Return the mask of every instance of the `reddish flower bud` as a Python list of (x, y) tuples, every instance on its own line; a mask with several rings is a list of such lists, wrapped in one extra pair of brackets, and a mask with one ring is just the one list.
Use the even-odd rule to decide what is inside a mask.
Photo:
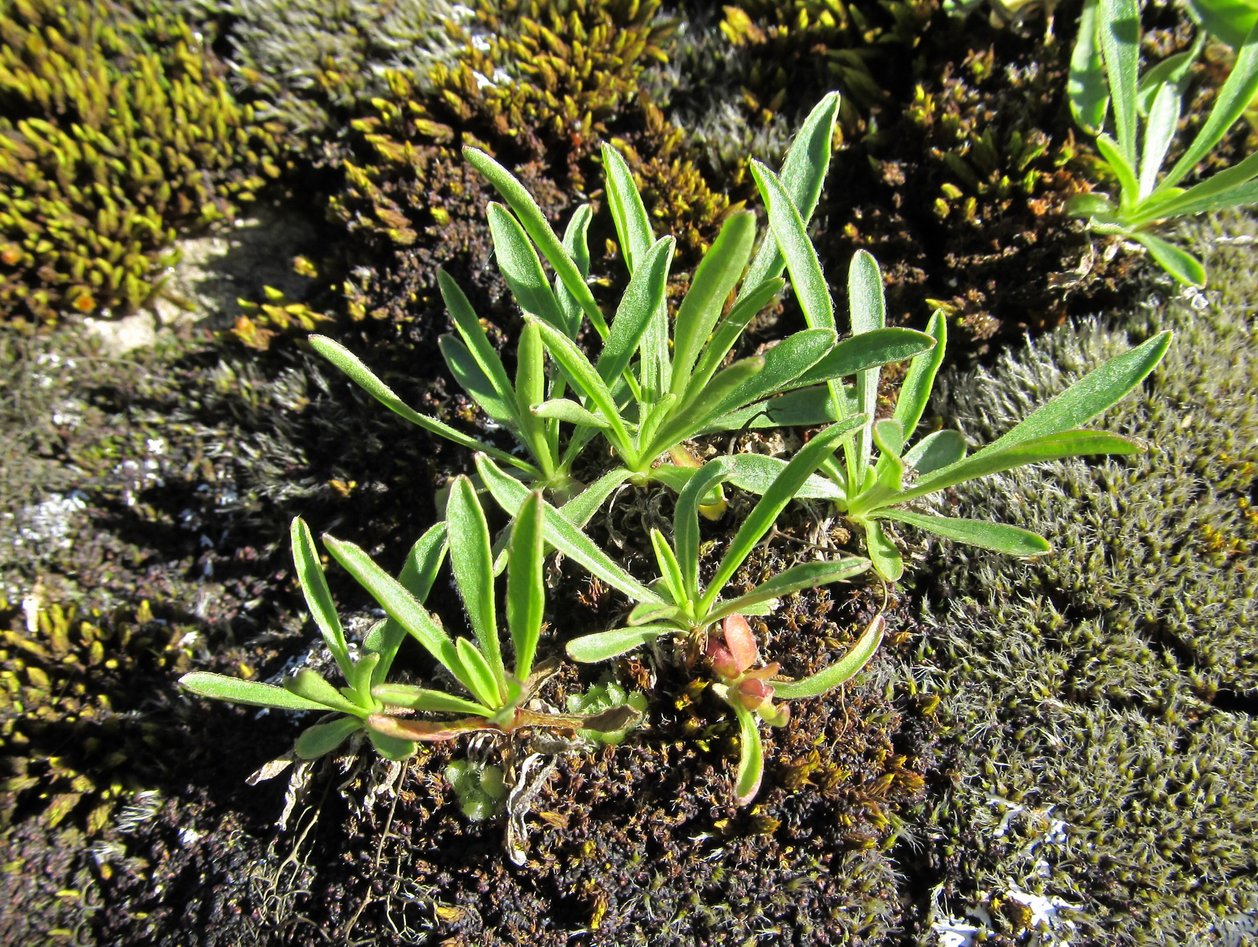
[(748, 622), (742, 615), (732, 615), (725, 618), (722, 624), (723, 635), (728, 649), (738, 668), (738, 673), (745, 672), (759, 661), (758, 648)]

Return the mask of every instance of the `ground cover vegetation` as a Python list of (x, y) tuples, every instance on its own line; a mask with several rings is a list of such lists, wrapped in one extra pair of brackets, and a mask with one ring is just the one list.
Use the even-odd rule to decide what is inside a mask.
[[(1131, 209), (1122, 163), (1077, 124), (1086, 91), (1110, 90), (1114, 153), (1135, 141), (1157, 198), (1187, 213), (1245, 200), (1249, 20), (1226, 5), (1030, 7), (626, 2), (239, 4), (206, 0), (74, 10), (18, 0), (2, 5), (7, 132), (3, 331), (0, 553), (0, 823), (4, 941), (309, 943), (312, 937), (382, 943), (681, 943), (755, 937), (786, 943), (1234, 942), (1253, 929), (1250, 629), (1254, 415), (1244, 219), (1189, 230), (1109, 217)], [(247, 201), (304, 225), (283, 289), (251, 275), (203, 322), (195, 300), (152, 348), (111, 356), (80, 323), (171, 299), (166, 269), (206, 227), (232, 241), (232, 217)], [(1188, 296), (1141, 264), (1140, 241), (1160, 265), (1206, 289)], [(1013, 341), (1104, 305), (1107, 321)], [(1089, 17), (1097, 29), (1090, 85), (1070, 85), (1086, 56)], [(82, 83), (56, 84), (63, 63), (79, 63)], [(1107, 434), (1074, 430), (1105, 409)], [(1150, 292), (1175, 297), (1117, 316)]]

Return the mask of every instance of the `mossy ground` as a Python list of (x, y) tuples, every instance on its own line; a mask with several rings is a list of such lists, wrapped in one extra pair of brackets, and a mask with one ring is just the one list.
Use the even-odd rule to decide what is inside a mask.
[[(1222, 943), (1258, 925), (1255, 832), (1255, 455), (1252, 223), (1236, 217), (1198, 233), (1217, 285), (1195, 302), (1118, 266), (1065, 288), (1053, 278), (1086, 258), (1087, 238), (1045, 208), (1079, 184), (1057, 83), (1070, 31), (1059, 14), (1059, 39), (945, 22), (935, 4), (882, 3), (865, 33), (845, 23), (771, 32), (702, 72), (723, 20), (688, 5), (533, 0), (506, 5), (520, 22), (488, 49), (477, 32), (502, 14), (484, 1), (454, 34), (439, 37), (398, 3), (383, 38), (422, 27), (436, 83), (337, 74), (319, 59), (309, 76), (232, 75), (240, 100), (281, 112), (279, 212), (319, 221), (293, 326), (260, 320), (259, 353), (193, 323), (165, 329), (156, 348), (108, 357), (72, 323), (38, 334), (0, 332), (0, 511), (1, 670), (8, 700), (0, 709), (0, 942), (17, 944), (632, 943), (935, 944), (946, 926), (985, 928), (990, 943)], [(467, 457), (384, 414), (302, 350), (302, 316), (320, 310), (410, 402), (455, 424), (481, 424), (432, 351), (447, 317), (431, 300), (432, 266), (449, 265), (466, 283), (499, 340), (519, 324), (492, 272), (481, 207), (489, 192), (458, 163), (460, 135), (509, 157), (552, 212), (597, 194), (596, 139), (610, 135), (629, 147), (660, 229), (680, 231), (693, 258), (726, 207), (750, 196), (727, 154), (770, 153), (814, 96), (779, 97), (780, 66), (824, 49), (809, 82), (882, 78), (879, 95), (853, 95), (822, 213), (830, 273), (842, 273), (852, 246), (873, 247), (890, 275), (894, 318), (920, 322), (930, 297), (957, 303), (972, 355), (988, 338), (987, 368), (951, 376), (932, 410), (978, 440), (1004, 428), (1073, 373), (1164, 326), (1178, 329), (1177, 347), (1151, 383), (1106, 423), (1149, 442), (1148, 454), (1119, 462), (1052, 466), (949, 497), (946, 502), (1047, 533), (1060, 552), (1031, 564), (916, 544), (915, 579), (890, 602), (891, 638), (868, 671), (836, 700), (797, 702), (790, 727), (767, 732), (765, 788), (748, 810), (728, 804), (736, 747), (728, 714), (665, 653), (639, 655), (615, 667), (625, 685), (654, 683), (647, 725), (617, 749), (570, 748), (522, 808), (527, 864), (505, 861), (503, 819), (468, 824), (441, 774), (452, 754), (506, 754), (520, 776), (532, 745), (435, 748), (397, 772), (361, 757), (315, 768), (284, 829), (285, 777), (251, 787), (245, 777), (292, 745), (293, 719), (189, 699), (173, 683), (188, 665), (269, 680), (296, 662), (320, 659), (281, 540), (294, 513), (361, 544), (391, 568), (434, 514), (432, 488), (467, 467)], [(883, 601), (859, 584), (802, 596), (758, 629), (766, 656), (801, 674), (837, 656)], [(253, 20), (232, 20), (221, 4), (191, 1), (217, 53), (265, 67), (277, 47), (291, 58), (338, 37), (335, 19), (294, 14), (275, 46)], [(621, 605), (602, 587), (557, 571), (551, 597), (565, 637), (608, 625)], [(642, 526), (668, 521), (669, 498), (632, 495), (629, 516), (591, 527), (634, 568), (646, 560)], [(1161, 297), (1159, 301), (1001, 351), (1009, 335), (1115, 299)], [(825, 511), (803, 507), (745, 573), (775, 569)], [(600, 216), (592, 243), (600, 298), (611, 299), (609, 228)], [(603, 672), (566, 670), (542, 696), (560, 706)], [(355, 36), (353, 60), (397, 66), (391, 43)], [(333, 593), (346, 612), (367, 619), (363, 593), (333, 569)], [(537, 95), (521, 93), (523, 50), (549, 65)], [(685, 97), (705, 83), (725, 102), (697, 123)], [(728, 29), (769, 16), (773, 8), (747, 2), (723, 11)], [(234, 286), (253, 318), (276, 302), (261, 286)], [(569, 50), (588, 33), (591, 81)], [(507, 77), (488, 91), (474, 80), (475, 67)], [(704, 527), (717, 553), (729, 522)], [(449, 589), (437, 589), (437, 608), (457, 608)], [(772, 338), (769, 324), (753, 328), (750, 345)], [(844, 49), (885, 36), (853, 60)], [(433, 184), (445, 217), (429, 215)], [(361, 4), (337, 8), (360, 24)]]
[(1060, 389), (1067, 376), (1159, 328), (1176, 330), (1175, 347), (1144, 391), (1115, 408), (1109, 423), (1147, 445), (1144, 455), (1115, 461), (1059, 463), (975, 486), (955, 501), (963, 512), (1008, 519), (1052, 537), (1058, 552), (1027, 564), (929, 547), (922, 554), (943, 567), (920, 573), (916, 589), (926, 630), (915, 655), (925, 685), (941, 695), (946, 767), (956, 785), (931, 803), (940, 918), (987, 906), (995, 930), (1014, 936), (1026, 918), (992, 909), (1015, 888), (1064, 900), (1072, 942), (1116, 944), (1224, 943), (1227, 932), (1253, 927), (1258, 899), (1258, 867), (1252, 843), (1258, 817), (1253, 788), (1258, 784), (1258, 611), (1255, 445), (1258, 441), (1258, 377), (1253, 320), (1252, 221), (1232, 218), (1223, 226), (1198, 230), (1217, 289), (1188, 297), (1165, 283), (1151, 290), (1150, 301), (1124, 319), (1104, 318), (1044, 337), (982, 372), (950, 379), (947, 398), (937, 408), (977, 440), (1005, 430), (1034, 402)]

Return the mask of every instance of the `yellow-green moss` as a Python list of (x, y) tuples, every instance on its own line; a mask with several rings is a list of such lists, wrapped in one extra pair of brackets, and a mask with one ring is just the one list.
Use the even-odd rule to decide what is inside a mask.
[(255, 127), (250, 109), (238, 106), (197, 35), (185, 24), (162, 14), (160, 3), (10, 0), (0, 7), (0, 304), (8, 316), (50, 322), (65, 310), (93, 313), (133, 308), (152, 294), (154, 277), (175, 259), (170, 246), (182, 229), (206, 224), (234, 213), (234, 201), (247, 200), (276, 169), (267, 156), (265, 131)]
[(35, 815), (52, 828), (73, 816), (90, 835), (105, 827), (116, 807), (137, 789), (134, 754), (160, 751), (161, 735), (125, 715), (143, 703), (135, 677), (142, 672), (149, 675), (148, 686), (154, 686), (154, 672), (178, 673), (187, 666), (188, 653), (180, 641), (187, 631), (154, 620), (146, 601), (131, 615), (80, 614), (73, 606), (26, 604), (19, 609), (0, 599), (0, 757), (3, 769), (0, 785), (0, 827), (20, 816)]

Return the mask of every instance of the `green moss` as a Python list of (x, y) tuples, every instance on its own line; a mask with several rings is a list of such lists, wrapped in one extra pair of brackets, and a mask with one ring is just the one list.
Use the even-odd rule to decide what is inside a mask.
[[(594, 3), (583, 0), (531, 0), (506, 4), (478, 3), (458, 55), (449, 63), (437, 63), (423, 79), (398, 71), (387, 73), (388, 92), (373, 99), (369, 113), (356, 120), (346, 145), (345, 184), (331, 200), (331, 214), (355, 242), (345, 261), (341, 302), (351, 319), (406, 324), (435, 317), (445, 325), (434, 287), (437, 267), (450, 268), (478, 305), (505, 303), (505, 288), (493, 273), (491, 248), (483, 221), (485, 203), (497, 195), (461, 157), (464, 143), (484, 148), (513, 169), (549, 215), (565, 212), (574, 194), (591, 192), (600, 176), (595, 154), (602, 139), (615, 139), (628, 154), (662, 230), (680, 233), (692, 257), (710, 240), (729, 201), (695, 165), (679, 133), (641, 91), (647, 74), (665, 59), (672, 26), (661, 18), (659, 1)], [(364, 243), (374, 256), (374, 265), (364, 264)]]
[[(930, 687), (945, 695), (939, 712), (953, 733), (958, 788), (942, 794), (937, 816), (949, 867), (937, 881), (954, 901), (1007, 890), (1011, 881), (1081, 906), (1070, 915), (1086, 943), (1198, 942), (1258, 897), (1252, 848), (1258, 813), (1251, 788), (1258, 776), (1258, 618), (1254, 555), (1258, 540), (1250, 507), (1258, 470), (1248, 459), (1258, 438), (1258, 369), (1250, 310), (1256, 285), (1245, 250), (1204, 239), (1221, 287), (1195, 305), (1185, 298), (1151, 301), (1124, 330), (1094, 323), (1054, 334), (1001, 358), (991, 369), (948, 379), (942, 413), (979, 440), (1004, 430), (1086, 365), (1159, 328), (1178, 333), (1167, 360), (1140, 395), (1122, 403), (1107, 424), (1146, 443), (1144, 455), (1096, 463), (1059, 463), (968, 487), (960, 501), (961, 513), (1016, 522), (1051, 537), (1057, 551), (1036, 561), (1014, 563), (954, 550), (952, 564), (920, 587), (931, 631), (920, 652)], [(1059, 819), (1065, 833), (1052, 845), (1000, 828), (1009, 803)], [(1258, 228), (1241, 221), (1242, 240)]]
[(276, 169), (267, 156), (265, 130), (256, 126), (251, 111), (235, 103), (216, 65), (191, 29), (146, 1), (56, 4), (50, 0), (9, 0), (0, 12), (0, 285), (0, 305), (10, 317), (52, 321), (62, 311), (101, 313), (137, 307), (153, 292), (153, 278), (175, 259), (171, 246), (178, 232), (232, 215), (236, 201), (247, 200)]
[(155, 621), (146, 601), (132, 616), (79, 615), (73, 607), (30, 603), (19, 609), (0, 599), (0, 757), (3, 761), (3, 780), (0, 784), (0, 826), (6, 827), (17, 817), (35, 815), (52, 828), (73, 816), (90, 835), (104, 829), (118, 805), (144, 786), (137, 782), (140, 759), (161, 749), (159, 729), (126, 722), (126, 712), (142, 703), (142, 696), (127, 692), (139, 673), (179, 672), (188, 666), (188, 651), (180, 642), (188, 630)]

